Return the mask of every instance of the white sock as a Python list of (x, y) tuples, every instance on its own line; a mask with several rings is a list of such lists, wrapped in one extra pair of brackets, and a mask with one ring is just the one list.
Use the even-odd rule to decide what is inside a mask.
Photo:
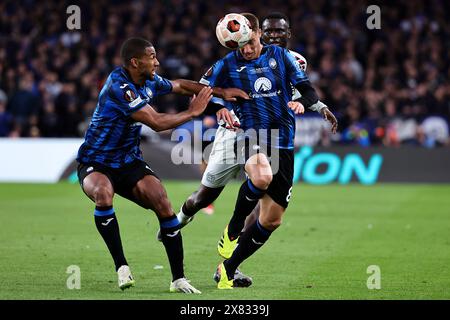
[(180, 211), (177, 215), (177, 217), (178, 221), (182, 224), (185, 224), (189, 222), (189, 220), (191, 217), (184, 214), (184, 213), (181, 208)]

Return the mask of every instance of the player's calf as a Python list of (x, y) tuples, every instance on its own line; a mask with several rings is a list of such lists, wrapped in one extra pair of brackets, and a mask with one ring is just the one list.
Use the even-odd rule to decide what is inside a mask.
[(174, 214), (170, 217), (166, 218), (159, 218), (162, 242), (166, 250), (172, 274), (173, 281), (177, 279), (184, 278), (184, 272), (183, 263), (184, 255), (183, 251), (182, 238), (180, 230), (180, 224), (178, 220)]
[(210, 188), (203, 185), (201, 185), (199, 189), (190, 196), (183, 205), (181, 211), (187, 216), (191, 217), (195, 215), (198, 211), (206, 207), (215, 201), (218, 197), (223, 189), (223, 187), (214, 188)]
[(97, 206), (94, 211), (94, 219), (96, 227), (98, 231), (102, 237), (109, 250), (114, 262), (117, 272), (120, 267), (127, 264), (127, 262), (123, 250), (120, 233), (119, 226), (115, 212), (114, 208), (112, 206), (106, 207), (99, 207)]
[(265, 228), (257, 221), (251, 227), (242, 234), (239, 244), (234, 251), (230, 259), (226, 260), (224, 263), (225, 266), (229, 275), (233, 275), (238, 266), (246, 259), (264, 245), (271, 235), (272, 231)]
[(261, 199), (266, 194), (266, 189), (261, 189), (256, 186), (249, 178), (241, 185), (236, 202), (235, 207), (232, 218), (230, 220), (228, 227), (228, 237), (232, 240), (237, 238), (241, 232), (244, 226), (246, 217), (251, 213), (257, 204), (259, 199)]
[[(182, 228), (192, 221), (196, 213), (201, 209), (207, 206), (216, 200), (219, 195), (223, 189), (223, 187), (211, 188), (201, 185), (198, 191), (194, 192), (185, 202), (182, 206), (177, 216), (178, 220), (180, 223), (180, 228)], [(162, 231), (158, 230), (156, 240), (161, 241), (162, 240), (161, 236), (161, 232)]]

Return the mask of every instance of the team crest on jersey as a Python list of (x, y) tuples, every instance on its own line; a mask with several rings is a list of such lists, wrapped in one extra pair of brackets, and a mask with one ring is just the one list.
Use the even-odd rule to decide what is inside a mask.
[(128, 90), (125, 91), (124, 96), (125, 100), (129, 102), (130, 102), (134, 101), (137, 97), (133, 90), (128, 89)]
[(277, 67), (277, 63), (275, 59), (274, 58), (270, 58), (269, 60), (269, 64), (270, 68), (275, 69)]
[(297, 61), (301, 69), (301, 70), (305, 72), (306, 70), (306, 62), (302, 60), (299, 60)]
[(272, 89), (272, 84), (270, 80), (268, 78), (264, 77), (260, 77), (255, 81), (254, 86), (255, 91), (259, 93), (266, 93)]

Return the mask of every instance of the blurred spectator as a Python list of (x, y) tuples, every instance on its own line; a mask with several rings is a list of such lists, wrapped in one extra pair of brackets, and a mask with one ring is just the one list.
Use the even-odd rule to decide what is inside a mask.
[(441, 117), (432, 116), (425, 119), (419, 128), (419, 140), (421, 144), (427, 147), (433, 147), (437, 145), (444, 146), (449, 144), (449, 130), (447, 122)]
[(61, 123), (57, 114), (56, 114), (54, 102), (52, 101), (45, 101), (42, 112), (39, 119), (39, 127), (41, 128), (43, 137), (55, 137), (60, 136), (61, 130), (62, 132)]
[(7, 101), (7, 97), (4, 91), (0, 89), (0, 137), (7, 137), (11, 129), (12, 125), (12, 119), (13, 121), (12, 115), (8, 112), (6, 110)]
[(343, 120), (343, 124), (344, 128), (342, 134), (342, 142), (349, 144), (354, 143), (363, 146), (370, 146), (369, 131), (367, 125), (363, 119), (361, 115), (361, 108), (354, 103), (347, 108), (345, 116)]
[(9, 113), (13, 116), (15, 124), (19, 126), (22, 133), (29, 129), (32, 124), (33, 119), (37, 116), (39, 106), (40, 102), (38, 97), (33, 91), (33, 80), (31, 74), (27, 73), (26, 75), (19, 80), (19, 85), (18, 89), (12, 96), (10, 100), (8, 109)]
[(298, 117), (296, 121), (296, 128), (295, 138), (294, 142), (296, 147), (303, 145), (315, 146), (313, 145), (329, 146), (331, 143), (331, 135), (330, 126), (329, 122), (325, 122), (322, 117), (317, 114), (312, 113), (308, 113), (302, 117)]
[[(338, 117), (340, 134), (331, 138), (315, 120), (298, 121), (297, 136), (312, 135), (301, 139), (299, 143), (328, 145), (335, 144), (379, 145), (394, 146), (405, 144), (428, 146), (449, 145), (442, 138), (450, 120), (450, 25), (448, 21), (450, 2), (443, 0), (418, 1), (414, 0), (383, 1), (382, 8), (381, 30), (370, 30), (366, 28), (368, 0), (343, 1), (323, 0), (288, 0), (246, 1), (204, 1), (180, 0), (154, 1), (136, 0), (127, 2), (104, 0), (93, 1), (77, 0), (82, 15), (81, 30), (66, 30), (66, 7), (73, 3), (66, 1), (39, 2), (34, 0), (0, 1), (0, 85), (7, 97), (6, 111), (0, 102), (0, 134), (14, 136), (74, 137), (83, 135), (96, 104), (99, 91), (110, 71), (120, 64), (119, 51), (121, 43), (129, 36), (144, 36), (154, 43), (161, 64), (159, 73), (168, 78), (185, 78), (198, 80), (213, 62), (229, 52), (219, 44), (215, 37), (215, 26), (220, 17), (229, 12), (253, 12), (261, 18), (273, 10), (287, 13), (291, 19), (292, 37), (289, 46), (304, 55), (308, 61), (308, 73), (321, 98)], [(188, 98), (167, 95), (158, 100), (155, 108), (162, 112), (174, 112), (186, 109)]]

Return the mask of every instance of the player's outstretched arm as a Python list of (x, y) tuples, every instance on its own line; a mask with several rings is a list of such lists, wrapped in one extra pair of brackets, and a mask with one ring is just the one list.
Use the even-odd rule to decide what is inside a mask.
[[(190, 80), (182, 79), (175, 80), (171, 80), (172, 86), (172, 92), (175, 93), (186, 95), (198, 94), (205, 85), (201, 84), (201, 83)], [(239, 98), (244, 99), (250, 99), (247, 93), (240, 89), (236, 88), (225, 88), (213, 87), (213, 96), (221, 98), (227, 101), (235, 101)]]
[(319, 101), (318, 97), (314, 89), (311, 85), (309, 81), (305, 81), (300, 83), (295, 86), (302, 96), (298, 99), (296, 101), (300, 102), (302, 105), (311, 109), (316, 109), (320, 112), (324, 119), (330, 122), (332, 126), (331, 130), (334, 135), (337, 131), (338, 124), (336, 118), (330, 110), (323, 103)]
[(188, 110), (175, 114), (159, 113), (154, 110), (150, 105), (148, 105), (133, 113), (131, 116), (134, 120), (143, 123), (158, 132), (176, 127), (186, 122), (191, 120), (195, 117), (200, 115), (205, 109), (212, 97), (212, 88), (204, 86), (199, 92), (198, 96), (194, 96), (189, 105)]
[(320, 112), (325, 120), (330, 122), (331, 124), (331, 130), (334, 135), (337, 131), (338, 126), (338, 122), (336, 118), (332, 112), (327, 107), (322, 109), (321, 110)]

